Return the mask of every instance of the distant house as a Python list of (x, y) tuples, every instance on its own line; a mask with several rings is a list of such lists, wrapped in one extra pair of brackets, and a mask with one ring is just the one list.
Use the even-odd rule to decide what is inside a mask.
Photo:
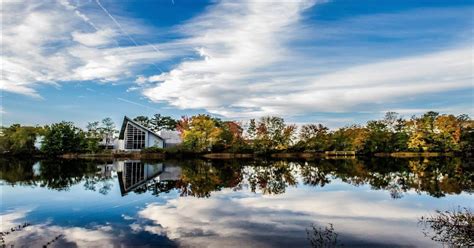
[(103, 148), (104, 149), (114, 149), (117, 147), (118, 141), (116, 137), (113, 137), (113, 133), (107, 133), (109, 134), (104, 134), (99, 142), (99, 147)]
[(182, 139), (181, 138), (180, 133), (174, 130), (160, 130), (159, 132), (158, 130), (158, 135), (165, 140), (165, 147), (173, 147), (178, 145), (182, 143)]
[(151, 130), (147, 128), (133, 120), (125, 116), (120, 132), (119, 136), (118, 145), (118, 150), (128, 150), (132, 151), (150, 147), (154, 147), (165, 148), (165, 140), (157, 134)]

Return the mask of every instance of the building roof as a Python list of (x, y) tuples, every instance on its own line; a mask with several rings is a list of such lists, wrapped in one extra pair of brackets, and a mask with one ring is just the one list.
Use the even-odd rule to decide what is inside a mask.
[(164, 141), (164, 139), (160, 136), (150, 129), (133, 120), (126, 116), (124, 116), (124, 121), (123, 121), (119, 136), (119, 139), (122, 140), (124, 139), (124, 134), (127, 123), (128, 122), (130, 122), (139, 127), (142, 129), (143, 129), (160, 139)]

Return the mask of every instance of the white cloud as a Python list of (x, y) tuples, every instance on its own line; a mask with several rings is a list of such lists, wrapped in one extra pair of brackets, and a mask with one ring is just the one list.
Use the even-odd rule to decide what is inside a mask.
[(276, 244), (282, 246), (286, 242), (295, 246), (307, 246), (305, 229), (313, 223), (324, 225), (332, 222), (343, 244), (358, 244), (362, 246), (370, 244), (384, 244), (388, 246), (415, 246), (428, 247), (433, 245), (429, 239), (425, 239), (417, 226), (417, 219), (428, 212), (429, 206), (417, 204), (406, 204), (400, 201), (386, 200), (387, 192), (368, 192), (363, 190), (351, 191), (317, 191), (306, 189), (295, 189), (289, 188), (284, 195), (263, 195), (246, 192), (237, 192), (227, 189), (220, 192), (214, 192), (212, 197), (204, 199), (200, 198), (184, 197), (171, 200), (163, 205), (152, 203), (139, 212), (139, 216), (146, 221), (153, 221), (154, 225), (142, 224), (143, 230), (160, 235), (165, 234), (171, 239), (184, 246), (223, 247), (269, 247)]
[[(0, 88), (6, 91), (33, 96), (40, 97), (35, 89), (38, 84), (57, 84), (63, 82), (74, 81), (97, 80), (102, 82), (115, 81), (134, 76), (133, 72), (170, 56), (162, 50), (158, 51), (149, 45), (118, 46), (118, 41), (124, 37), (106, 15), (101, 12), (91, 12), (86, 15), (70, 2), (64, 0), (59, 2), (53, 1), (29, 1), (25, 2), (9, 1), (2, 4), (2, 76), (0, 83)], [(135, 33), (141, 31), (141, 25), (134, 25), (130, 32)]]
[(280, 1), (276, 2), (260, 1), (245, 1), (241, 3), (233, 3), (229, 1), (223, 1), (214, 6), (205, 14), (191, 21), (181, 29), (190, 38), (185, 41), (196, 47), (197, 53), (201, 56), (200, 60), (182, 62), (174, 69), (167, 73), (150, 77), (150, 81), (162, 81), (156, 87), (148, 88), (143, 92), (146, 96), (155, 101), (166, 101), (172, 105), (181, 108), (203, 108), (211, 112), (215, 112), (221, 107), (230, 107), (242, 98), (244, 92), (251, 93), (250, 88), (262, 86), (255, 77), (255, 71), (283, 60), (288, 51), (284, 44), (290, 40), (291, 31), (298, 22), (304, 10), (314, 5), (316, 1)]
[(102, 30), (99, 30), (95, 32), (78, 32), (74, 31), (71, 33), (73, 40), (87, 46), (98, 46), (110, 44), (113, 40), (111, 39), (117, 34), (111, 29), (106, 29)]
[[(35, 244), (39, 246), (45, 245), (60, 235), (63, 236), (53, 243), (59, 247), (73, 244), (78, 247), (112, 247), (121, 243), (111, 233), (112, 229), (108, 226), (98, 226), (94, 229), (90, 229), (78, 227), (64, 227), (53, 225), (49, 225), (49, 223), (44, 223), (27, 226), (20, 231), (12, 232), (8, 235), (4, 236), (6, 246), (25, 247)], [(12, 212), (8, 212), (0, 215), (0, 221), (4, 230), (18, 226), (23, 224), (26, 216), (29, 211), (25, 210), (17, 210)]]
[[(369, 104), (371, 111), (385, 110), (387, 105), (403, 108), (400, 104), (424, 94), (438, 93), (461, 89), (472, 89), (472, 47), (469, 42), (449, 48), (443, 43), (444, 50), (422, 49), (424, 53), (394, 58), (392, 51), (389, 59), (381, 60), (382, 54), (366, 60), (353, 58), (352, 48), (327, 45), (319, 48), (312, 40), (337, 33), (338, 38), (355, 24), (359, 34), (368, 23), (374, 23), (381, 15), (371, 15), (360, 21), (349, 20), (348, 28), (341, 30), (332, 26), (318, 33), (323, 24), (310, 25), (305, 18), (305, 11), (324, 1), (310, 0), (284, 1), (246, 1), (236, 2), (225, 0), (215, 2), (201, 14), (178, 27), (171, 27), (167, 31), (179, 37), (169, 42), (158, 44), (137, 43), (133, 34), (145, 35), (146, 27), (124, 17), (110, 14), (98, 1), (78, 2), (62, 1), (32, 1), (22, 2), (8, 1), (2, 4), (2, 78), (0, 82), (0, 89), (40, 98), (36, 88), (43, 84), (61, 85), (70, 81), (96, 81), (102, 83), (122, 81), (136, 82), (128, 91), (140, 89), (145, 96), (154, 102), (164, 102), (179, 109), (203, 109), (211, 113), (234, 118), (246, 118), (270, 114), (289, 116), (319, 112), (341, 112), (364, 111)], [(389, 15), (390, 23), (402, 16), (406, 22), (419, 12), (412, 12)], [(162, 61), (173, 62), (187, 55), (169, 70), (163, 73), (158, 64)], [(143, 70), (148, 67), (157, 69), (150, 74), (143, 75)], [(327, 53), (333, 51), (339, 55), (326, 60)], [(450, 16), (454, 16), (457, 11), (448, 11)], [(417, 31), (410, 30), (410, 36)]]
[(190, 37), (186, 42), (195, 47), (200, 58), (196, 60), (184, 61), (168, 72), (148, 77), (148, 81), (155, 84), (145, 86), (143, 94), (153, 101), (166, 102), (173, 106), (183, 109), (204, 109), (212, 113), (230, 117), (250, 117), (268, 114), (291, 115), (315, 112), (340, 112), (360, 110), (368, 103), (373, 108), (389, 103), (401, 102), (420, 95), (467, 88), (472, 88), (472, 46), (459, 46), (443, 51), (389, 59), (382, 61), (350, 66), (345, 68), (321, 69), (324, 64), (312, 62), (317, 54), (304, 54), (292, 50), (294, 38), (306, 40), (297, 33), (304, 18), (304, 11), (316, 3), (312, 1), (271, 2), (265, 1), (247, 1), (243, 4), (235, 4), (224, 0), (211, 8), (203, 15), (192, 20), (180, 30)]

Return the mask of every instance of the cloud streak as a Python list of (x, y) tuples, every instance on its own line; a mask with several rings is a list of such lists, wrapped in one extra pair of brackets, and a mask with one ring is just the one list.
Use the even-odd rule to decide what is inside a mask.
[[(205, 10), (186, 22), (165, 28), (170, 39), (161, 42), (143, 41), (134, 38), (151, 36), (148, 27), (107, 10), (106, 6), (98, 0), (78, 5), (67, 0), (51, 1), (5, 2), (2, 6), (2, 74), (0, 90), (40, 98), (38, 90), (41, 86), (58, 86), (71, 82), (121, 83), (130, 85), (128, 92), (140, 93), (151, 101), (180, 109), (197, 109), (228, 118), (248, 118), (265, 115), (278, 115), (286, 117), (310, 116), (318, 114), (372, 111), (377, 112), (389, 108), (407, 109), (408, 102), (416, 102), (419, 97), (473, 89), (472, 40), (462, 28), (468, 11), (440, 7), (437, 11), (423, 10), (410, 10), (405, 12), (352, 16), (334, 21), (312, 19), (313, 10), (323, 7), (327, 1), (307, 0), (285, 1), (216, 1), (209, 5)], [(453, 24), (458, 32), (447, 33), (439, 45), (436, 38), (451, 26), (449, 20), (461, 15)], [(360, 43), (369, 39), (387, 39), (395, 51), (384, 51), (384, 42)], [(408, 108), (426, 109), (437, 104), (416, 103)], [(400, 48), (406, 44), (420, 44), (426, 40), (427, 47)], [(420, 19), (419, 26), (412, 28), (406, 26)], [(452, 110), (453, 106), (443, 106)], [(163, 72), (161, 68), (169, 68)]]
[[(323, 73), (312, 57), (295, 51), (292, 42), (301, 28), (305, 10), (311, 7), (318, 7), (314, 1), (273, 2), (259, 1), (246, 1), (242, 4), (235, 4), (223, 0), (202, 15), (191, 21), (182, 28), (182, 32), (191, 37), (186, 41), (198, 48), (199, 59), (191, 61), (184, 61), (168, 72), (149, 77), (148, 81), (155, 84), (146, 86), (142, 93), (155, 102), (164, 102), (181, 109), (204, 109), (209, 112), (227, 117), (252, 117), (270, 114), (288, 116), (316, 112), (338, 112), (362, 110), (369, 103), (372, 108), (383, 108), (384, 104), (409, 100), (418, 95), (472, 88), (472, 46), (462, 45), (442, 51), (402, 57), (332, 69)], [(304, 36), (297, 39), (305, 40)]]
[[(2, 37), (1, 44), (3, 49), (2, 58), (2, 78), (0, 82), (0, 88), (5, 91), (41, 98), (36, 90), (37, 86), (47, 84), (59, 85), (66, 82), (77, 81), (83, 81), (114, 82), (135, 77), (134, 72), (141, 69), (155, 62), (166, 60), (180, 52), (176, 51), (168, 53), (163, 50), (159, 51), (148, 45), (139, 46), (135, 43), (131, 46), (118, 45), (124, 37), (120, 32), (125, 32), (122, 24), (119, 31), (114, 23), (110, 23), (110, 19), (101, 12), (91, 12), (86, 15), (70, 2), (65, 0), (58, 2), (54, 1), (26, 2), (7, 1), (2, 6)], [(133, 32), (144, 32), (145, 28), (135, 23)], [(127, 31), (126, 35), (131, 36)]]

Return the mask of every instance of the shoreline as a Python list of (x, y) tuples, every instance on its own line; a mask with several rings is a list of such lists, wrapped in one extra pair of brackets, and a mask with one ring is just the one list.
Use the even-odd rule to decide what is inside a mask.
[[(132, 152), (97, 153), (93, 154), (89, 153), (72, 153), (55, 156), (47, 156), (40, 154), (33, 155), (30, 157), (39, 158), (83, 159), (129, 159), (133, 160), (172, 159), (186, 159), (190, 158), (217, 159), (248, 159), (263, 158), (286, 159), (353, 159), (370, 156), (384, 158), (419, 158), (442, 157), (472, 157), (472, 154), (462, 154), (451, 152), (392, 152), (368, 154), (357, 154), (354, 152), (278, 152), (265, 154), (247, 153), (216, 152), (212, 153), (166, 153), (156, 152), (152, 153)], [(2, 154), (0, 157), (22, 157), (25, 155), (14, 155)]]

